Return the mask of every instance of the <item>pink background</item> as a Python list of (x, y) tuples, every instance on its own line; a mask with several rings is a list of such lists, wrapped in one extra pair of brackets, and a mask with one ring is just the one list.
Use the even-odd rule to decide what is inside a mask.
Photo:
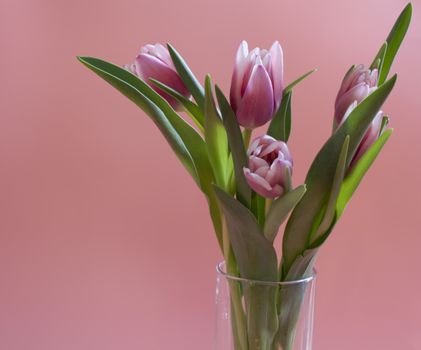
[[(131, 61), (142, 43), (170, 41), (180, 50), (200, 77), (209, 71), (224, 89), (228, 89), (234, 54), (241, 39), (246, 38), (252, 46), (268, 47), (277, 38), (284, 47), (287, 83), (314, 66), (320, 70), (294, 91), (292, 149), (296, 161), (295, 183), (301, 182), (313, 157), (330, 132), (333, 102), (341, 77), (352, 63), (370, 62), (406, 1), (402, 0), (304, 1), (253, 1), (135, 0), (103, 1), (3, 0), (0, 5), (1, 75), (0, 110), (0, 349), (11, 350), (212, 349), (213, 329), (214, 265), (220, 259), (204, 200), (157, 131), (142, 112), (76, 61), (76, 54), (98, 56), (120, 64)], [(420, 0), (416, 0), (413, 25), (393, 70), (399, 72), (398, 83), (384, 110), (391, 115), (395, 133), (320, 255), (315, 330), (315, 350), (394, 349), (421, 349), (420, 195), (419, 182), (421, 175), (420, 153), (421, 101), (419, 90), (421, 53)]]

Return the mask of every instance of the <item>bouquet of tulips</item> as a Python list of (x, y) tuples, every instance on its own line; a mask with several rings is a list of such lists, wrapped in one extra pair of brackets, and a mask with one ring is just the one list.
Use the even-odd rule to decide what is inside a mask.
[[(317, 253), (332, 231), (357, 187), (392, 133), (392, 129), (388, 128), (388, 116), (380, 109), (396, 83), (396, 75), (388, 78), (392, 63), (407, 31), (411, 18), (412, 8), (410, 3), (403, 11), (369, 67), (362, 65), (352, 66), (345, 75), (335, 101), (332, 134), (317, 154), (309, 170), (304, 184), (296, 187), (292, 186), (293, 160), (288, 144), (291, 128), (292, 90), (314, 71), (310, 71), (290, 84), (285, 86), (283, 75), (283, 50), (277, 41), (267, 50), (256, 48), (250, 51), (245, 40), (241, 43), (236, 55), (229, 98), (206, 76), (203, 87), (174, 46), (157, 44), (143, 46), (133, 64), (120, 67), (99, 59), (90, 57), (77, 57), (81, 62), (139, 106), (158, 127), (176, 155), (206, 197), (218, 242), (229, 274), (256, 281), (291, 281), (311, 275)], [(235, 349), (289, 349), (300, 303), (300, 293), (279, 299), (275, 290), (237, 291), (231, 298), (240, 298), (245, 307), (233, 312), (247, 313), (247, 323), (236, 336)], [(282, 254), (279, 258), (273, 245), (280, 226), (287, 220), (282, 239)], [(266, 134), (252, 135), (255, 128), (268, 124)]]

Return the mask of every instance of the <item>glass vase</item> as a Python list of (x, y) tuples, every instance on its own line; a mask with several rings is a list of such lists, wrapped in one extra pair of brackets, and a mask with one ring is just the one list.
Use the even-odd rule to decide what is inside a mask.
[(315, 270), (309, 277), (298, 280), (283, 282), (268, 282), (248, 280), (231, 275), (226, 272), (225, 262), (217, 264), (216, 297), (216, 319), (215, 350), (312, 350), (313, 321), (316, 275)]

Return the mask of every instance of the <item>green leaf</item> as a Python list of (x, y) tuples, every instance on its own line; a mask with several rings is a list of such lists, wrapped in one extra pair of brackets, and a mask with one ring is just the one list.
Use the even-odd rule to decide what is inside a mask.
[(109, 83), (132, 101), (147, 113), (158, 127), (164, 136), (179, 159), (196, 181), (199, 183), (197, 171), (190, 152), (176, 128), (167, 118), (162, 110), (144, 93), (142, 84), (147, 85), (128, 71), (105, 61), (91, 57), (78, 57), (79, 61), (102, 78)]
[(287, 275), (282, 279), (286, 281), (291, 281), (311, 276), (313, 272), (313, 265), (315, 261), (319, 248), (311, 248), (306, 250), (298, 256), (298, 258), (294, 262), (292, 266), (289, 270)]
[(281, 104), (276, 113), (269, 126), (267, 134), (277, 139), (282, 141), (287, 142), (289, 138), (291, 129), (291, 105), (292, 89), (298, 84), (313, 73), (317, 71), (317, 69), (313, 69), (297, 79), (290, 84), (284, 89)]
[(79, 61), (101, 77), (130, 99), (148, 114), (167, 140), (179, 159), (196, 181), (200, 187), (207, 196), (211, 216), (220, 246), (222, 246), (222, 225), (219, 207), (212, 186), (214, 179), (213, 171), (210, 164), (206, 146), (204, 141), (197, 132), (176, 113), (166, 101), (147, 84), (134, 75), (122, 68), (100, 59), (89, 57), (78, 57)]
[(291, 119), (292, 111), (291, 113), (292, 97), (292, 90), (290, 93), (289, 102), (287, 106), (287, 108), (285, 118), (285, 142), (288, 142), (290, 136), (291, 128)]
[(255, 217), (260, 227), (262, 228), (264, 227), (266, 210), (266, 198), (260, 195), (255, 192), (252, 192), (251, 205), (250, 211), (251, 209), (251, 211)]
[(349, 135), (350, 139), (346, 165), (348, 167), (366, 131), (379, 110), (391, 91), (396, 81), (396, 75), (373, 92), (356, 107), (338, 130), (332, 135), (319, 152), (313, 162), (310, 168), (306, 178), (307, 191), (302, 199), (294, 209), (288, 221), (285, 232), (283, 242), (284, 271), (288, 272), (296, 258), (304, 252), (308, 247), (309, 237), (315, 219), (326, 204), (327, 196), (331, 189), (336, 170), (336, 167), (345, 138)]
[(288, 216), (291, 211), (300, 200), (304, 194), (306, 190), (306, 185), (301, 185), (293, 190), (288, 192), (284, 195), (273, 201), (270, 209), (266, 217), (264, 229), (264, 234), (267, 239), (271, 242), (273, 242), (278, 232), (280, 226), (285, 220)]
[(379, 51), (372, 63), (370, 67), (371, 70), (375, 69), (379, 69), (378, 70), (379, 77), (381, 74), (382, 66), (383, 64), (385, 55), (387, 51), (387, 46), (388, 46), (387, 42), (384, 42), (384, 43), (379, 50)]
[(168, 49), (175, 67), (178, 73), (182, 80), (189, 90), (202, 111), (204, 110), (205, 96), (204, 89), (188, 66), (187, 64), (180, 54), (169, 44), (167, 44)]
[(337, 203), (337, 220), (341, 216), (347, 204), (366, 173), (377, 157), (383, 147), (391, 135), (394, 129), (387, 129), (379, 138), (364, 154), (360, 159), (352, 170), (350, 174), (346, 177), (341, 188)]
[(150, 81), (160, 89), (176, 99), (183, 106), (185, 111), (187, 112), (194, 122), (203, 133), (204, 130), (204, 116), (202, 112), (198, 106), (189, 99), (170, 87), (154, 79), (150, 78)]
[(241, 277), (248, 279), (259, 281), (277, 281), (277, 262), (276, 253), (272, 245), (264, 236), (254, 216), (247, 208), (234, 198), (215, 185), (215, 192), (227, 222), (228, 232), (230, 240), (236, 260), (238, 264)]
[(245, 178), (243, 168), (248, 166), (248, 160), (245, 148), (241, 131), (234, 112), (221, 90), (217, 86), (215, 87), (216, 95), (223, 119), (223, 123), (225, 127), (234, 166), (236, 185), (236, 189), (237, 199), (248, 208), (250, 208), (251, 194), (251, 190)]
[(325, 208), (323, 208), (323, 214), (321, 222), (317, 226), (315, 232), (311, 234), (310, 239), (310, 245), (316, 241), (328, 231), (332, 224), (335, 218), (337, 201), (341, 188), (347, 168), (346, 167), (346, 163), (347, 157), (350, 138), (347, 135), (342, 147), (339, 157), (336, 169), (331, 188), (328, 200)]
[(387, 44), (387, 50), (383, 61), (382, 70), (379, 79), (379, 85), (382, 84), (386, 80), (392, 64), (397, 53), (406, 34), (410, 24), (412, 15), (412, 5), (413, 4), (409, 3), (400, 14), (386, 40)]
[(297, 79), (287, 86), (284, 90), (284, 94), (288, 93), (288, 92), (292, 91), (292, 90), (295, 86), (301, 82), (313, 73), (317, 71), (317, 69), (314, 69), (306, 73)]
[(253, 283), (253, 281), (261, 281), (274, 282), (278, 281), (277, 270), (277, 262), (276, 253), (272, 245), (264, 236), (253, 214), (237, 200), (215, 185), (215, 191), (226, 220), (230, 242), (237, 262), (241, 277), (252, 281), (239, 282), (244, 295), (243, 300), (246, 308), (248, 344), (253, 344), (252, 349), (270, 349), (278, 327), (278, 317), (276, 305), (277, 299), (278, 285), (274, 283)]
[(379, 136), (384, 132), (389, 124), (389, 117), (387, 116), (383, 116), (381, 125), (379, 133)]
[(269, 126), (267, 134), (275, 138), (275, 139), (287, 142), (289, 137), (291, 126), (291, 100), (292, 90), (284, 94), (279, 108), (271, 122)]
[(228, 144), (227, 135), (223, 124), (219, 114), (216, 108), (212, 92), (212, 85), (210, 77), (207, 75), (205, 82), (205, 138), (209, 156), (210, 162), (214, 171), (216, 182), (216, 184), (227, 190), (229, 179), (226, 178), (227, 175), (226, 168), (228, 160)]

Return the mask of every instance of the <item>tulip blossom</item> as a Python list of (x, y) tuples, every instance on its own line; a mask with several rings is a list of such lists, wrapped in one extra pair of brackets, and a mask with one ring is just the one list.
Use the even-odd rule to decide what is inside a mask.
[(269, 50), (256, 48), (249, 52), (247, 42), (243, 40), (237, 52), (232, 79), (230, 94), (230, 99), (231, 105), (236, 114), (239, 124), (249, 129), (253, 129), (266, 123), (271, 119), (281, 103), (283, 88), (283, 52), (279, 42), (275, 42)]
[[(363, 137), (352, 160), (350, 166), (350, 170), (356, 163), (364, 154), (374, 143), (378, 139), (382, 132), (383, 111), (379, 111), (374, 118)], [(358, 104), (355, 100), (348, 108), (340, 125), (345, 121)]]
[(371, 92), (377, 88), (378, 74), (378, 69), (369, 70), (363, 65), (358, 65), (349, 71), (345, 76), (343, 80), (335, 102), (334, 129), (340, 124), (349, 106), (355, 101), (359, 103), (367, 97)]
[(152, 78), (168, 86), (186, 97), (190, 97), (190, 93), (178, 74), (173, 63), (167, 48), (158, 43), (154, 45), (147, 45), (142, 47), (139, 54), (136, 58), (134, 63), (125, 65), (125, 68), (146, 82), (158, 93), (168, 101), (173, 108), (178, 109), (179, 105), (178, 101), (151, 83), (149, 79)]
[(268, 135), (264, 135), (255, 139), (251, 144), (247, 152), (249, 159), (248, 168), (244, 168), (244, 173), (249, 186), (257, 193), (268, 198), (273, 198), (281, 196), (288, 189), (289, 183), (289, 176), (292, 170), (293, 161), (288, 148), (285, 142), (277, 140)]

